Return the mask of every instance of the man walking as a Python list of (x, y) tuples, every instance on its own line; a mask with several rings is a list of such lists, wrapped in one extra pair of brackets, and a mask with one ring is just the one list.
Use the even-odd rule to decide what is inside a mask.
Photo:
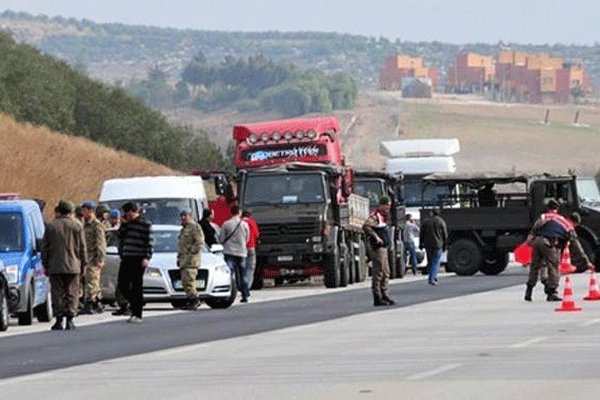
[(372, 260), (372, 291), (374, 299), (374, 306), (383, 306), (396, 304), (393, 300), (388, 297), (388, 284), (390, 273), (388, 259), (388, 247), (390, 242), (388, 232), (387, 219), (391, 202), (389, 196), (381, 196), (378, 207), (373, 211), (364, 223), (363, 229), (368, 239), (368, 243)]
[(421, 225), (420, 238), (420, 248), (425, 248), (428, 261), (428, 283), (431, 285), (437, 285), (438, 281), (437, 276), (442, 253), (446, 250), (448, 237), (447, 232), (447, 227), (445, 221), (441, 218), (439, 209), (429, 210), (429, 217), (424, 220)]
[(57, 218), (47, 224), (43, 240), (41, 255), (45, 274), (50, 277), (52, 302), (57, 322), (50, 329), (55, 330), (63, 330), (63, 319), (66, 317), (66, 330), (75, 330), (73, 319), (76, 315), (78, 310), (79, 290), (79, 283), (80, 277), (84, 272), (86, 265), (86, 247), (83, 226), (73, 218), (74, 205), (69, 202), (60, 200), (56, 209), (57, 213)]
[(196, 310), (200, 304), (197, 294), (196, 281), (198, 269), (201, 265), (201, 251), (204, 244), (204, 236), (201, 228), (193, 219), (191, 210), (185, 209), (180, 212), (180, 216), (182, 227), (179, 236), (177, 260), (177, 264), (180, 269), (181, 277), (181, 283), (184, 289), (188, 302), (184, 308), (190, 310)]
[(405, 224), (402, 233), (402, 239), (404, 244), (405, 254), (408, 254), (407, 262), (410, 261), (412, 268), (413, 275), (417, 275), (417, 257), (416, 253), (415, 240), (420, 234), (419, 228), (414, 221), (411, 214), (406, 214), (405, 220)]
[(219, 242), (222, 244), (225, 261), (235, 276), (238, 288), (242, 297), (241, 302), (247, 302), (249, 295), (248, 287), (246, 283), (245, 274), (245, 259), (247, 255), (247, 249), (246, 244), (249, 238), (249, 230), (248, 226), (241, 218), (241, 211), (238, 205), (231, 206), (231, 218), (224, 223), (219, 234)]
[(151, 224), (143, 219), (139, 212), (138, 206), (134, 203), (129, 202), (122, 206), (125, 220), (121, 225), (118, 231), (119, 244), (118, 248), (121, 261), (118, 277), (118, 288), (122, 294), (129, 303), (131, 310), (131, 316), (128, 321), (131, 323), (142, 323), (143, 295), (143, 276), (145, 269), (149, 266), (149, 261), (152, 255), (152, 243)]
[(251, 213), (245, 209), (242, 213), (242, 217), (244, 221), (248, 224), (249, 230), (249, 238), (247, 244), (247, 254), (245, 266), (246, 269), (245, 274), (246, 282), (248, 289), (251, 289), (252, 287), (256, 265), (256, 248), (259, 236), (259, 229), (257, 224), (255, 220), (251, 217)]
[(101, 281), (101, 272), (104, 266), (106, 251), (106, 235), (105, 230), (102, 224), (97, 218), (95, 212), (95, 204), (91, 202), (84, 202), (82, 207), (84, 222), (84, 230), (86, 242), (87, 258), (87, 266), (85, 276), (85, 301), (81, 314), (86, 314), (103, 313), (103, 308), (100, 302), (101, 298), (100, 279)]
[(560, 205), (556, 199), (550, 199), (547, 206), (547, 212), (540, 216), (532, 228), (525, 242), (533, 245), (533, 254), (524, 299), (532, 302), (532, 292), (538, 280), (538, 276), (544, 269), (548, 272), (544, 284), (547, 301), (559, 301), (563, 300), (556, 294), (559, 281), (559, 276), (558, 268), (562, 252), (569, 241), (576, 256), (591, 269), (593, 267), (582, 248), (575, 233), (574, 224), (558, 213)]

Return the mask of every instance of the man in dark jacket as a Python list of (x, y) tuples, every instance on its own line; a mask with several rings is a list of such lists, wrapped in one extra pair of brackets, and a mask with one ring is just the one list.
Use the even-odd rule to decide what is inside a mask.
[(131, 310), (131, 316), (128, 321), (132, 323), (142, 323), (143, 295), (143, 275), (145, 270), (149, 265), (149, 261), (152, 255), (152, 243), (151, 224), (142, 218), (137, 205), (131, 202), (123, 205), (122, 208), (124, 216), (124, 221), (119, 228), (118, 233), (119, 243), (118, 248), (121, 261), (118, 277), (118, 287), (120, 291), (130, 304)]
[(78, 308), (80, 276), (84, 273), (86, 265), (86, 246), (83, 226), (73, 218), (74, 206), (69, 202), (61, 200), (55, 210), (57, 218), (48, 223), (45, 231), (41, 253), (42, 263), (46, 274), (50, 277), (52, 301), (56, 322), (50, 329), (55, 330), (63, 330), (62, 320), (66, 317), (66, 330), (76, 329), (72, 319), (77, 315)]
[(428, 283), (431, 285), (437, 285), (438, 281), (437, 276), (440, 262), (443, 251), (445, 251), (447, 247), (447, 229), (445, 221), (441, 217), (438, 209), (429, 210), (429, 217), (422, 222), (420, 233), (420, 249), (424, 248), (426, 251), (428, 262)]

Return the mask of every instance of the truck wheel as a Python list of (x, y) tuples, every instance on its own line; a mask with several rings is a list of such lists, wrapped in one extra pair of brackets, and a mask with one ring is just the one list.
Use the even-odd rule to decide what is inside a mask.
[[(595, 265), (596, 257), (596, 253), (595, 255), (594, 249), (589, 241), (585, 238), (581, 237), (579, 241), (584, 251), (591, 263)], [(581, 273), (586, 271), (586, 269), (587, 269), (585, 265), (580, 265), (583, 263), (578, 263), (581, 264), (577, 266), (577, 273)], [(598, 269), (597, 265), (595, 269)], [(573, 264), (573, 258), (571, 261), (572, 261)]]
[(405, 276), (406, 272), (406, 264), (404, 247), (402, 243), (397, 244), (397, 248), (395, 260), (396, 275), (398, 278), (402, 278)]
[(350, 278), (351, 279), (350, 273), (351, 263), (350, 263), (348, 247), (345, 243), (341, 243), (341, 248), (340, 255), (341, 253), (340, 262), (340, 287), (346, 287), (350, 282), (351, 284)]
[(7, 331), (9, 324), (9, 314), (7, 294), (5, 286), (0, 281), (0, 331)]
[(27, 306), (26, 311), (17, 314), (18, 318), (18, 325), (32, 325), (34, 315), (33, 310), (33, 287), (31, 284), (28, 291), (29, 293), (27, 301)]
[(395, 257), (395, 250), (391, 245), (388, 249), (388, 265), (390, 273), (389, 275), (389, 279), (391, 280), (396, 278), (397, 276)]
[(330, 288), (336, 288), (340, 286), (340, 282), (341, 278), (339, 249), (336, 246), (334, 254), (328, 254), (324, 256), (323, 266), (324, 268), (324, 281), (325, 287)]
[(52, 312), (52, 308), (51, 295), (49, 290), (46, 296), (45, 302), (41, 304), (34, 308), (34, 312), (35, 316), (39, 322), (50, 322), (53, 316)]
[(504, 271), (507, 266), (509, 261), (509, 257), (508, 253), (504, 252), (497, 251), (486, 255), (483, 259), (480, 269), (481, 272), (487, 275), (497, 275)]
[(470, 276), (475, 274), (481, 267), (483, 257), (481, 248), (471, 240), (467, 239), (460, 239), (453, 243), (448, 250), (448, 263), (452, 271), (461, 276)]
[(356, 268), (355, 279), (356, 282), (363, 282), (366, 280), (367, 272), (366, 252), (366, 248), (362, 239), (359, 242), (359, 251), (358, 260)]
[(260, 290), (264, 288), (264, 265), (265, 265), (261, 260), (257, 258), (257, 263), (256, 268), (254, 272), (254, 276), (251, 288), (249, 289), (254, 290)]

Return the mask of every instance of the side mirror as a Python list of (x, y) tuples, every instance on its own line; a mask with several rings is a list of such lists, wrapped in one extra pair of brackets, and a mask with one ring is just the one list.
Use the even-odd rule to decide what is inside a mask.
[(43, 244), (43, 239), (41, 238), (37, 238), (36, 237), (35, 242), (36, 249), (38, 252), (41, 251)]
[(223, 251), (223, 246), (220, 244), (213, 244), (210, 249), (211, 252), (214, 253), (219, 253)]

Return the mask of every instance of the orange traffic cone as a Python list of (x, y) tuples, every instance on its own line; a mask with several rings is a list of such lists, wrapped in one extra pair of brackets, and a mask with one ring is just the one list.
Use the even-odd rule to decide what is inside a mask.
[(559, 269), (560, 274), (570, 274), (575, 272), (576, 268), (571, 262), (569, 247), (569, 243), (568, 241), (562, 253), (562, 257)]
[(583, 300), (594, 301), (600, 300), (600, 292), (598, 288), (598, 285), (595, 272), (592, 269), (590, 272), (589, 291), (588, 295)]
[(567, 275), (565, 278), (565, 284), (563, 298), (562, 302), (561, 307), (555, 309), (555, 311), (566, 312), (580, 311), (583, 309), (576, 305), (573, 297), (572, 288), (571, 278)]

